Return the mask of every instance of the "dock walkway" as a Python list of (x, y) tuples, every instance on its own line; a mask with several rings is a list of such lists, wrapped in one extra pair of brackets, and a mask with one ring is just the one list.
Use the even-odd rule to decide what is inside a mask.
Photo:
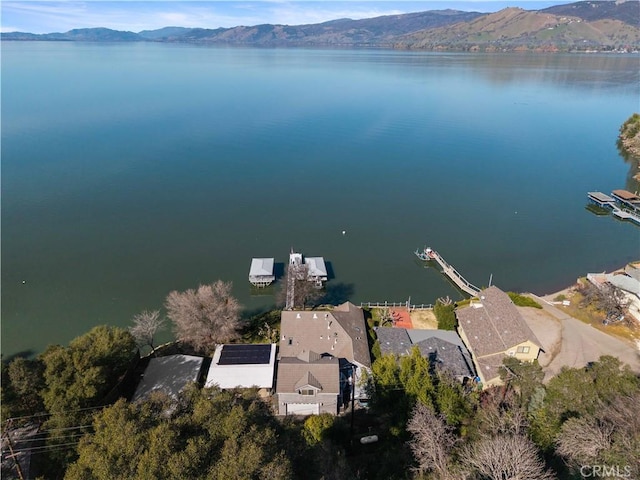
[(416, 255), (423, 260), (435, 260), (442, 268), (443, 273), (449, 277), (455, 284), (459, 288), (463, 291), (472, 296), (476, 296), (480, 293), (481, 289), (472, 284), (463, 277), (454, 267), (447, 263), (439, 253), (432, 249), (426, 248), (423, 253), (416, 251)]
[(629, 220), (638, 224), (640, 224), (640, 217), (636, 214), (622, 209), (616, 208), (614, 208), (612, 212), (613, 215), (623, 220)]

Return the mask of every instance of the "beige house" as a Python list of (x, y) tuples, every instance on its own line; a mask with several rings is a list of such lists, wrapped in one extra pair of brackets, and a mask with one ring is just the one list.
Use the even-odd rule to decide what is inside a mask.
[(314, 352), (308, 351), (298, 357), (286, 357), (281, 359), (279, 364), (276, 391), (276, 396), (278, 400), (278, 414), (283, 415), (307, 415), (323, 413), (329, 413), (335, 415), (339, 412), (341, 398), (340, 383), (340, 367), (338, 358), (330, 356), (323, 356)]
[[(365, 394), (358, 383), (363, 371), (371, 369), (371, 361), (363, 310), (351, 303), (347, 302), (328, 311), (283, 311), (281, 318), (281, 332), (276, 380), (276, 393), (279, 413), (283, 415), (294, 413), (303, 414), (323, 412), (338, 413), (341, 406), (349, 401), (353, 392), (356, 398), (365, 398)], [(333, 397), (333, 403), (329, 402), (328, 395)]]
[(484, 386), (498, 385), (502, 383), (499, 374), (500, 369), (506, 356), (514, 357), (522, 361), (534, 361), (539, 355), (541, 348), (541, 344), (528, 326), (520, 313), (507, 294), (496, 287), (492, 286), (480, 292), (479, 301), (475, 301), (468, 307), (456, 310), (459, 334), (471, 353), (480, 380)]

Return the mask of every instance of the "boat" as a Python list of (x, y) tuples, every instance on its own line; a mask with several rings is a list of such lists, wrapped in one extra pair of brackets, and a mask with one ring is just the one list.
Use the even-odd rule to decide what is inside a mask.
[(435, 252), (429, 247), (425, 247), (422, 251), (418, 248), (414, 253), (419, 259), (424, 261), (428, 261), (434, 258), (435, 258)]

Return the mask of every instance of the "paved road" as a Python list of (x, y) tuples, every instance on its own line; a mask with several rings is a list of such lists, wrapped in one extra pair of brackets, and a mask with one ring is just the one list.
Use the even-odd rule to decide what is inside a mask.
[(545, 381), (557, 374), (563, 366), (572, 367), (581, 367), (592, 361), (596, 361), (601, 355), (609, 355), (619, 358), (622, 362), (627, 364), (635, 371), (640, 373), (640, 352), (637, 346), (606, 334), (568, 315), (559, 308), (549, 304), (542, 298), (530, 295), (543, 306), (543, 310), (528, 308), (520, 308), (525, 319), (542, 344), (545, 351), (540, 357), (539, 361), (545, 372)]

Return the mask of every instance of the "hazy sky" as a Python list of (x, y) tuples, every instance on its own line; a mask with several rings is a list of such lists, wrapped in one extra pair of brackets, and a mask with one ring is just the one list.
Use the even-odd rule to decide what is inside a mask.
[(490, 12), (511, 6), (516, 6), (526, 9), (538, 9), (569, 2), (561, 0), (552, 1), (520, 0), (507, 1), (499, 0), (476, 0), (394, 1), (384, 0), (362, 1), (310, 1), (304, 0), (288, 1), (282, 0), (260, 1), (233, 0), (223, 1), (174, 1), (133, 1), (127, 0), (105, 1), (90, 0), (80, 1), (37, 1), (27, 0), (9, 1), (3, 0), (0, 4), (1, 21), (0, 26), (3, 32), (18, 31), (38, 33), (65, 32), (74, 28), (104, 27), (121, 30), (138, 32), (142, 30), (173, 26), (213, 28), (267, 23), (295, 25), (321, 22), (341, 18), (361, 19), (378, 16), (449, 8), (468, 11)]

